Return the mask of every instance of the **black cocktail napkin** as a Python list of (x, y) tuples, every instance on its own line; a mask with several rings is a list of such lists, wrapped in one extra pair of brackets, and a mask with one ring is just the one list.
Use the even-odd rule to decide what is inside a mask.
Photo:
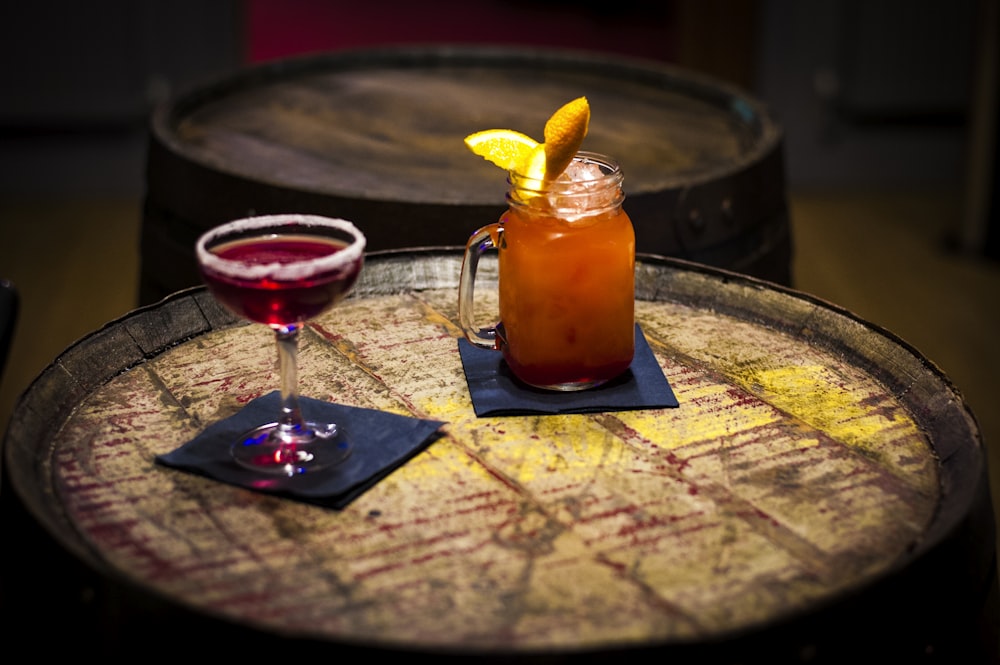
[(436, 439), (442, 421), (420, 419), (374, 410), (340, 405), (309, 398), (300, 398), (300, 405), (305, 419), (337, 423), (342, 435), (354, 445), (351, 454), (342, 464), (289, 478), (260, 474), (239, 466), (230, 456), (230, 445), (246, 432), (258, 426), (274, 421), (280, 409), (280, 394), (276, 391), (251, 401), (235, 415), (213, 424), (192, 440), (169, 453), (155, 457), (158, 463), (215, 479), (226, 483), (337, 509), (341, 509)]
[(569, 392), (540, 390), (526, 385), (513, 376), (500, 352), (475, 346), (462, 337), (459, 341), (459, 349), (476, 416), (587, 413), (677, 407), (678, 402), (640, 328), (636, 324), (635, 353), (630, 369), (615, 380), (591, 389)]

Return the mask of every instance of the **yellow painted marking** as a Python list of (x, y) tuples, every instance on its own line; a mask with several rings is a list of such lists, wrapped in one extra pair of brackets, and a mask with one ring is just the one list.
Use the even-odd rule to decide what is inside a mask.
[(805, 365), (756, 370), (740, 377), (747, 388), (764, 395), (769, 402), (846, 445), (870, 452), (875, 451), (875, 444), (887, 438), (919, 437), (919, 430), (913, 421), (900, 409), (893, 409), (888, 413), (874, 410), (861, 402), (868, 395), (836, 385), (837, 378), (829, 368), (823, 366)]
[(730, 386), (704, 381), (694, 386), (674, 386), (675, 394), (681, 405), (679, 409), (668, 409), (653, 411), (631, 411), (618, 414), (621, 420), (645, 438), (656, 443), (659, 447), (669, 450), (701, 441), (716, 441), (721, 438), (776, 422), (782, 418), (782, 414), (764, 401), (738, 404)]

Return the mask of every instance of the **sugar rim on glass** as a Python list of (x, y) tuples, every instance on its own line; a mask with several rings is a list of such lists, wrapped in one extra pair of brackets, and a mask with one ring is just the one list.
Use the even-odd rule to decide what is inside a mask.
[[(290, 214), (277, 214), (250, 217), (232, 221), (213, 228), (203, 234), (196, 243), (196, 251), (199, 262), (208, 269), (234, 278), (257, 279), (268, 277), (280, 281), (291, 281), (306, 278), (319, 272), (329, 272), (362, 258), (367, 239), (354, 224), (344, 219), (312, 215)], [(274, 235), (280, 235), (282, 226), (312, 227), (337, 228), (355, 237), (347, 247), (330, 255), (289, 263), (252, 264), (247, 262), (224, 259), (209, 251), (205, 245), (224, 234), (262, 229), (271, 229)], [(292, 235), (298, 230), (290, 229)]]

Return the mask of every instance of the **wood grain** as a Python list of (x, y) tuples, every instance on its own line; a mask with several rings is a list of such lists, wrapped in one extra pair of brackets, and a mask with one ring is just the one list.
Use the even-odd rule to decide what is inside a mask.
[[(639, 265), (637, 317), (681, 404), (678, 409), (544, 417), (475, 418), (467, 393), (456, 344), (457, 259), (449, 252), (422, 257), (403, 252), (370, 261), (356, 295), (309, 327), (300, 350), (303, 395), (445, 421), (444, 437), (339, 513), (254, 493), (154, 465), (153, 459), (277, 385), (272, 334), (264, 328), (233, 322), (199, 289), (138, 313), (85, 340), (49, 372), (100, 376), (62, 408), (47, 445), (28, 454), (51, 495), (33, 499), (39, 512), (59, 512), (69, 528), (59, 536), (109, 571), (195, 610), (277, 634), (413, 648), (494, 651), (570, 650), (707, 641), (774, 623), (864, 588), (951, 529), (971, 499), (952, 497), (954, 483), (937, 452), (946, 445), (981, 462), (978, 435), (957, 397), (915, 406), (922, 394), (950, 390), (939, 374), (889, 335), (804, 297), (730, 274), (702, 273), (659, 258)], [(16, 466), (47, 407), (44, 380), (27, 400), (35, 413), (8, 434)], [(865, 347), (851, 354), (846, 341)], [(874, 348), (883, 365), (869, 361)]]

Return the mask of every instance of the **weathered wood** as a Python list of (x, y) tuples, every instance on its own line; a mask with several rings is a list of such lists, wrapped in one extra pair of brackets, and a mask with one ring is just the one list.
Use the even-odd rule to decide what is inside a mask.
[(587, 95), (594, 113), (584, 148), (616, 157), (625, 172), (626, 209), (635, 225), (638, 251), (686, 258), (790, 284), (791, 250), (780, 127), (763, 103), (728, 85), (676, 67), (595, 53), (506, 48), (436, 46), (388, 48), (327, 54), (261, 66), (172, 99), (157, 109), (151, 120), (142, 246), (142, 300), (145, 304), (198, 281), (192, 251), (197, 235), (211, 227), (250, 214), (308, 212), (352, 219), (366, 234), (369, 250), (464, 245), (471, 230), (497, 219), (504, 207), (505, 179), (496, 167), (471, 154), (461, 141), (468, 133), (492, 127), (511, 127), (539, 138), (550, 112), (576, 96)]
[[(444, 437), (340, 512), (257, 494), (154, 465), (154, 459), (278, 384), (271, 332), (223, 317), (206, 325), (204, 290), (194, 290), (133, 314), (73, 347), (26, 394), (6, 441), (7, 468), (25, 505), (66, 547), (109, 577), (206, 618), (219, 617), (260, 634), (443, 655), (583, 655), (592, 651), (706, 656), (723, 645), (743, 662), (795, 660), (796, 655), (858, 648), (873, 636), (934, 642), (932, 626), (970, 617), (975, 597), (987, 587), (993, 540), (980, 433), (956, 390), (934, 366), (891, 334), (824, 303), (756, 280), (669, 260), (641, 256), (637, 274), (637, 318), (681, 403), (678, 409), (544, 417), (475, 418), (456, 347), (458, 253), (400, 251), (370, 258), (354, 296), (307, 328), (301, 348), (301, 393), (318, 398), (447, 421)], [(63, 385), (66, 372), (85, 387), (48, 422), (50, 384)], [(133, 348), (137, 328), (158, 327), (140, 359), (111, 347)], [(98, 357), (110, 366), (91, 380)]]

